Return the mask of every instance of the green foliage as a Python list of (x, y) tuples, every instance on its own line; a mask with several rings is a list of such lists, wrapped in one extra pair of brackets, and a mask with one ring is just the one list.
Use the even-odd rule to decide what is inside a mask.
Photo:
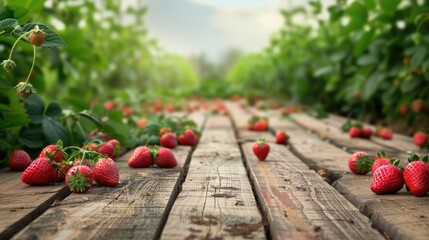
[[(291, 9), (282, 11), (286, 25), (272, 37), (270, 45), (262, 52), (245, 56), (235, 65), (229, 75), (229, 82), (242, 84), (244, 89), (260, 90), (266, 96), (278, 95), (303, 104), (312, 105), (319, 103), (327, 110), (357, 116), (370, 112), (375, 119), (387, 116), (399, 116), (399, 105), (404, 104), (410, 105), (414, 99), (426, 99), (425, 103), (429, 106), (429, 64), (427, 44), (429, 43), (429, 29), (428, 20), (429, 2), (391, 0), (350, 0), (348, 1), (338, 1), (335, 5), (327, 6), (321, 1), (311, 1), (311, 10)], [(299, 15), (310, 24), (303, 24), (293, 20)], [(329, 19), (321, 17), (325, 9), (329, 13)], [(412, 112), (411, 117), (425, 117)]]

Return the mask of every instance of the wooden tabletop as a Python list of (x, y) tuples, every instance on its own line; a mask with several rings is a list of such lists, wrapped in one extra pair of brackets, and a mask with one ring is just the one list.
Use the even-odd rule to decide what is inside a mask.
[[(172, 150), (178, 162), (178, 167), (168, 169), (155, 167), (137, 169), (129, 168), (127, 164), (132, 148), (116, 160), (120, 173), (120, 183), (114, 188), (95, 185), (85, 194), (71, 194), (64, 184), (39, 187), (29, 186), (21, 182), (19, 173), (3, 169), (0, 174), (0, 239), (234, 239), (429, 239), (429, 208), (428, 197), (414, 197), (403, 189), (398, 194), (378, 195), (371, 192), (369, 186), (371, 175), (361, 176), (350, 174), (347, 165), (348, 158), (353, 151), (366, 151), (372, 154), (380, 150), (385, 150), (393, 157), (404, 158), (411, 151), (420, 151), (412, 145), (412, 139), (404, 136), (387, 143), (380, 139), (364, 140), (352, 140), (337, 127), (345, 120), (334, 115), (324, 120), (315, 119), (301, 113), (285, 119), (276, 111), (262, 112), (252, 108), (244, 109), (235, 103), (227, 102), (228, 116), (208, 115), (199, 111), (189, 116), (198, 123), (202, 136), (196, 148), (180, 146)], [(254, 114), (268, 116), (271, 130), (264, 132), (246, 131), (246, 122)], [(270, 153), (265, 161), (257, 161), (251, 150), (253, 143), (260, 137), (266, 138), (271, 146)], [(288, 145), (275, 145), (273, 133), (277, 130), (285, 130), (291, 138)]]

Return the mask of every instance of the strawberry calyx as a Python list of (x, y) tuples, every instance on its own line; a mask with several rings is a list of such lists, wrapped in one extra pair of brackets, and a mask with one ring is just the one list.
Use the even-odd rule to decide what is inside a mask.
[(358, 173), (366, 173), (371, 170), (371, 168), (374, 162), (374, 160), (368, 156), (359, 156), (357, 161), (356, 162), (356, 169)]
[(399, 167), (400, 161), (401, 160), (393, 158), (391, 159), (390, 160), (390, 164), (396, 167), (402, 171), (403, 173), (404, 169), (404, 168), (400, 166)]
[(70, 190), (74, 192), (82, 193), (86, 191), (86, 187), (91, 187), (91, 183), (88, 179), (85, 174), (81, 174), (79, 169), (77, 170), (76, 170), (75, 174), (71, 175), (68, 176), (68, 183), (70, 186)]
[(379, 151), (378, 153), (377, 151), (377, 156), (380, 158), (388, 158), (385, 152), (383, 151)]
[(256, 143), (260, 146), (264, 145), (265, 143), (266, 145), (266, 141), (265, 138), (259, 138)]
[(429, 163), (429, 156), (427, 155), (426, 155), (422, 157), (420, 157), (420, 156), (416, 154), (412, 154), (408, 159), (409, 164), (410, 163), (414, 161), (418, 161), (420, 160), (426, 163)]

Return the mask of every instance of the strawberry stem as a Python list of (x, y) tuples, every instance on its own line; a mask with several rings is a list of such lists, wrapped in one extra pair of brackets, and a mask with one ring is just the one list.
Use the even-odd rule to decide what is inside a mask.
[(29, 83), (28, 82), (31, 76), (32, 71), (33, 71), (36, 59), (36, 47), (37, 46), (33, 45), (33, 58), (32, 65), (29, 72), (28, 76), (25, 83)]

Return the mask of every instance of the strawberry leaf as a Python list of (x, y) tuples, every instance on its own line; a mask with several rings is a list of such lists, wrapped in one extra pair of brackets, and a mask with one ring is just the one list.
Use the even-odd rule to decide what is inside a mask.
[(1, 21), (0, 22), (0, 35), (7, 33), (9, 33), (13, 31), (19, 24), (17, 20), (16, 19), (8, 18)]

